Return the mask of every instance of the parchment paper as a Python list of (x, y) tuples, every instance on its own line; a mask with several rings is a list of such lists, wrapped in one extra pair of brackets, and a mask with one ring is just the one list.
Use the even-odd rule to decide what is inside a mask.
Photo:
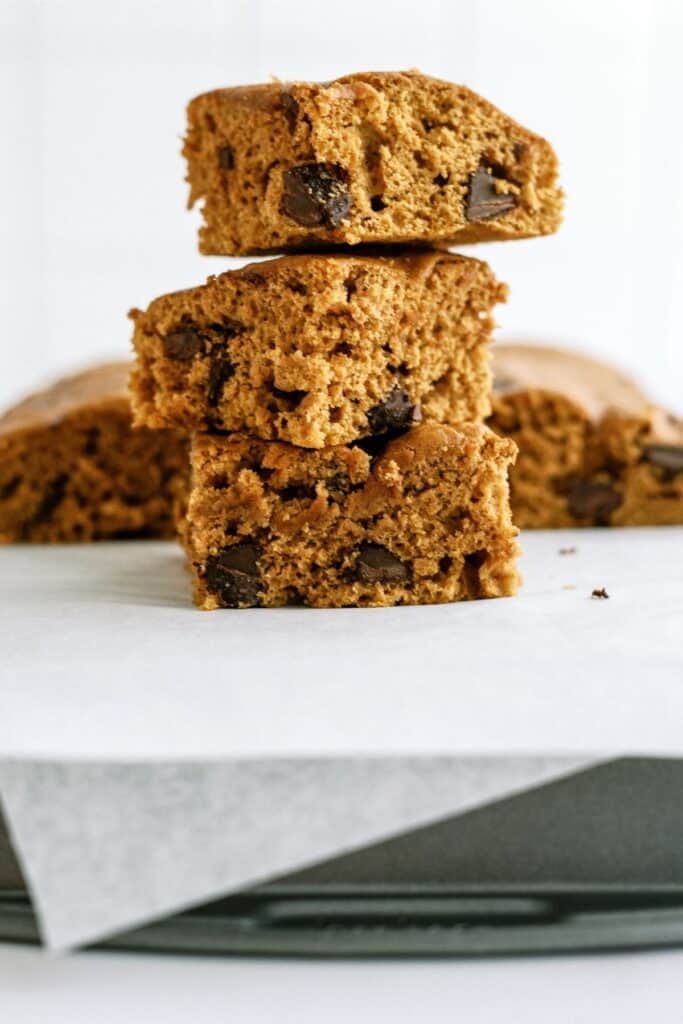
[[(628, 753), (680, 754), (683, 716), (683, 529), (535, 533), (523, 537), (525, 587), (516, 599), (445, 606), (381, 610), (197, 612), (189, 604), (189, 581), (175, 545), (132, 543), (43, 548), (15, 547), (1, 550), (0, 628), (3, 632), (0, 691), (0, 793), (49, 944), (55, 949), (79, 944), (505, 794), (606, 756)], [(607, 587), (608, 601), (590, 598), (597, 587)]]

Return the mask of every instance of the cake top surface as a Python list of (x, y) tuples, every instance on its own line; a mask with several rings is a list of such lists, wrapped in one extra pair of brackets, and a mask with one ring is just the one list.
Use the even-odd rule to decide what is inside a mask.
[(78, 374), (62, 378), (49, 387), (30, 395), (7, 411), (0, 419), (0, 437), (20, 430), (52, 426), (82, 408), (89, 408), (105, 403), (128, 404), (127, 382), (130, 371), (130, 362), (123, 361), (96, 365)]
[(650, 402), (635, 382), (616, 368), (575, 351), (547, 346), (518, 343), (504, 343), (493, 346), (494, 393), (498, 395), (512, 394), (520, 391), (535, 390), (552, 392), (564, 396), (585, 410), (588, 416), (597, 419), (610, 409), (632, 415), (641, 415), (649, 410)]

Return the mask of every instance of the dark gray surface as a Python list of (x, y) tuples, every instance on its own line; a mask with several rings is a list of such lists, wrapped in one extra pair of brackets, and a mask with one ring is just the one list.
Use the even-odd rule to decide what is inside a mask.
[[(486, 955), (668, 946), (683, 944), (683, 761), (675, 759), (624, 758), (600, 765), (543, 786), (290, 875), (269, 884), (113, 938), (102, 945), (111, 948), (227, 954), (324, 956), (367, 956)], [(0, 905), (0, 938), (28, 942), (39, 941), (29, 901), (17, 888), (18, 868), (6, 838), (0, 835), (0, 887), (6, 890)]]

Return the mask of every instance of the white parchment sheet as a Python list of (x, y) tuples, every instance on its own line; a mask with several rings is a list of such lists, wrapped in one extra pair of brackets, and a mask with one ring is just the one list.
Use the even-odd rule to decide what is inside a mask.
[[(0, 755), (135, 758), (208, 757), (307, 754), (504, 753), (614, 751), (680, 752), (683, 738), (683, 528), (533, 532), (522, 535), (524, 586), (516, 598), (415, 608), (321, 610), (299, 609), (199, 612), (190, 605), (189, 580), (179, 549), (171, 543), (124, 543), (45, 548), (18, 546), (0, 549)], [(591, 599), (591, 590), (606, 587), (608, 600)]]
[(128, 764), (30, 762), (0, 762), (0, 791), (13, 838), (39, 914), (44, 940), (54, 949), (80, 945), (254, 883), (562, 775), (588, 763), (578, 758), (354, 758), (234, 760), (222, 763)]
[[(44, 548), (20, 546), (1, 549), (0, 794), (41, 918), (44, 936), (55, 949), (82, 943), (534, 784), (600, 758), (629, 753), (680, 755), (683, 744), (683, 528), (533, 533), (522, 537), (524, 588), (516, 599), (416, 608), (321, 611), (298, 609), (198, 612), (189, 605), (189, 579), (174, 544), (129, 543)], [(603, 587), (610, 599), (591, 599), (591, 590)]]

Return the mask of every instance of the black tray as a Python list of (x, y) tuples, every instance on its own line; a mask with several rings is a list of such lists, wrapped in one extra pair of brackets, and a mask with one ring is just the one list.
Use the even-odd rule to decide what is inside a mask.
[[(192, 953), (322, 957), (417, 956), (468, 956), (628, 949), (683, 945), (683, 760), (634, 758), (611, 761), (563, 779), (325, 862), (258, 887), (110, 938), (98, 945), (105, 948)], [(0, 940), (39, 943), (35, 917), (7, 839), (0, 838)]]

